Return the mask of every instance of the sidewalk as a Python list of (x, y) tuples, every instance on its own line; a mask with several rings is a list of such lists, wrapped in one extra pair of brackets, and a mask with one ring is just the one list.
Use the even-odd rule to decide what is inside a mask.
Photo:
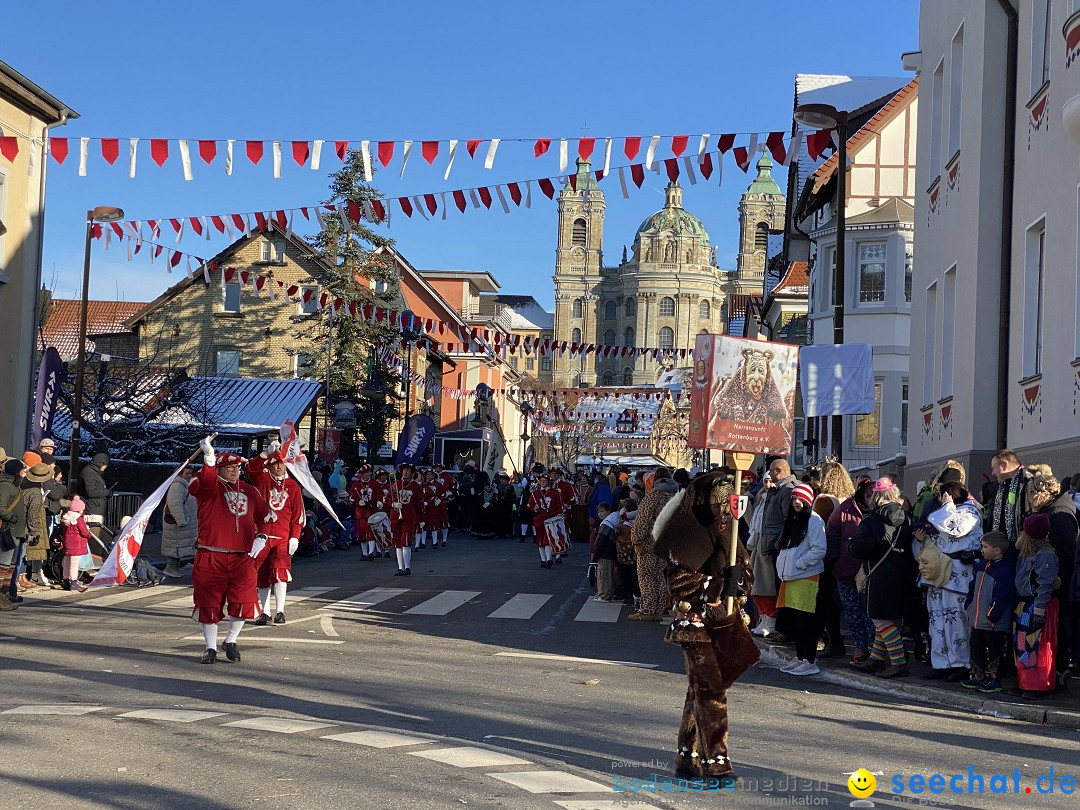
[[(817, 663), (823, 673), (811, 678), (879, 694), (885, 694), (990, 716), (1075, 729), (1080, 729), (1080, 679), (1073, 679), (1071, 692), (1058, 691), (1043, 700), (1032, 701), (1010, 695), (1007, 690), (1015, 684), (1015, 679), (1009, 677), (1005, 682), (1006, 692), (986, 696), (966, 689), (957, 684), (923, 680), (920, 676), (930, 671), (930, 666), (914, 661), (910, 665), (911, 675), (886, 681), (852, 669), (847, 665), (850, 658), (818, 658)], [(786, 644), (774, 644), (755, 637), (764, 664), (777, 667), (794, 658), (794, 647)], [(793, 685), (801, 680), (791, 676)]]

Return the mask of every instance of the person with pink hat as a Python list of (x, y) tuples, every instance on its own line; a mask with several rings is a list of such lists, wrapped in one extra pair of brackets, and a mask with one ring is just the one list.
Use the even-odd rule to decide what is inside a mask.
[(815, 663), (819, 630), (816, 614), (819, 579), (824, 570), (824, 559), (827, 547), (824, 521), (811, 507), (815, 499), (814, 489), (807, 483), (799, 483), (790, 491), (791, 509), (784, 523), (778, 546), (779, 550), (776, 565), (780, 583), (777, 599), (777, 607), (789, 627), (794, 629), (797, 658), (781, 667), (781, 671), (798, 676), (816, 675), (821, 671)]
[(61, 518), (62, 536), (62, 544), (64, 553), (63, 570), (63, 590), (86, 590), (79, 584), (79, 561), (88, 551), (88, 544), (91, 534), (83, 516), (86, 506), (82, 498), (76, 494), (71, 500), (70, 506)]

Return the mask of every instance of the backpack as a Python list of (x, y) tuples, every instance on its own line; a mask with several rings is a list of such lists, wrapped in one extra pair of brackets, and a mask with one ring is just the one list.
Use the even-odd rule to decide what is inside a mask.
[(156, 586), (162, 581), (162, 577), (155, 567), (150, 564), (148, 560), (143, 557), (136, 557), (131, 571), (127, 579), (124, 584), (133, 585), (137, 587), (150, 586)]

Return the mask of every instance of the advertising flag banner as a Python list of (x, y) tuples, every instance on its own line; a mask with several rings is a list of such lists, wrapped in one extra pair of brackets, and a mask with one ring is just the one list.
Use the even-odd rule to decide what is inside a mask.
[(39, 365), (32, 434), (31, 447), (38, 447), (44, 438), (50, 437), (52, 424), (56, 408), (56, 404), (61, 382), (62, 362), (58, 351), (52, 347), (48, 347), (43, 354)]
[(722, 335), (698, 335), (694, 355), (695, 359), (688, 445), (694, 447), (779, 455), (787, 455), (791, 453), (799, 347), (791, 345), (738, 338)]
[(291, 420), (285, 420), (280, 430), (281, 452), (286, 464), (287, 469), (297, 481), (305, 492), (320, 503), (338, 525), (344, 527), (328, 500), (320, 485), (314, 479), (309, 468), (306, 457), (303, 452), (294, 425)]
[(428, 414), (415, 414), (407, 418), (399, 439), (395, 464), (400, 465), (404, 463), (415, 464), (421, 459), (425, 451), (435, 434), (435, 425), (433, 420)]

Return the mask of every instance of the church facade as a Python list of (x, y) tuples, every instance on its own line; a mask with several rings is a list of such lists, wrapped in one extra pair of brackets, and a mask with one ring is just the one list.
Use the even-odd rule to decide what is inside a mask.
[[(772, 160), (763, 153), (757, 164), (757, 176), (739, 202), (740, 244), (736, 270), (719, 269), (715, 251), (703, 222), (682, 207), (682, 189), (677, 182), (667, 184), (664, 207), (646, 218), (633, 237), (632, 252), (614, 266), (604, 264), (603, 234), (606, 203), (587, 162), (578, 160), (577, 176), (561, 190), (558, 203), (558, 228), (555, 275), (555, 341), (603, 346), (642, 347), (675, 350), (693, 348), (698, 333), (724, 333), (731, 295), (762, 295), (768, 232), (783, 228), (785, 198), (771, 175)], [(567, 355), (554, 358), (553, 379), (557, 388), (654, 384), (661, 369), (674, 361), (640, 357), (597, 358), (595, 354)]]

